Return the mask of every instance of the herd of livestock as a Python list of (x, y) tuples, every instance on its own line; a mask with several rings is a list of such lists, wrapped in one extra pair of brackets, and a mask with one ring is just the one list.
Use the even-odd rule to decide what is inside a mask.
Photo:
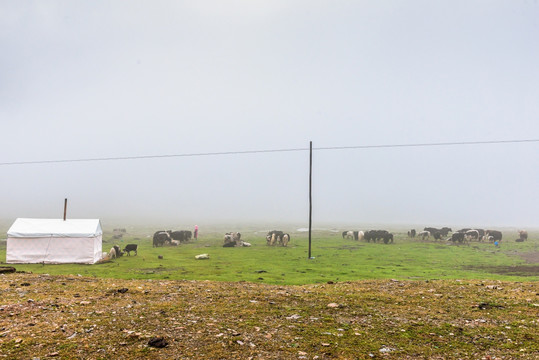
[[(269, 246), (281, 245), (286, 247), (290, 240), (290, 235), (281, 231), (277, 230), (273, 230), (268, 232), (266, 236), (267, 244)], [(236, 247), (251, 246), (251, 244), (242, 240), (241, 237), (241, 233), (237, 232), (231, 232), (225, 234), (223, 247)]]
[[(410, 238), (420, 238), (423, 240), (429, 240), (431, 236), (436, 240), (441, 240), (450, 241), (454, 243), (462, 243), (475, 240), (478, 241), (487, 241), (497, 243), (502, 240), (502, 232), (497, 230), (474, 228), (464, 228), (454, 232), (448, 227), (437, 228), (431, 227), (425, 227), (422, 232), (412, 229), (407, 233)], [(173, 231), (169, 230), (166, 231), (162, 230), (154, 233), (153, 238), (153, 247), (158, 247), (167, 245), (174, 246), (189, 242), (193, 237), (193, 232), (186, 230)], [(348, 230), (342, 232), (342, 238), (354, 239), (359, 241), (364, 240), (368, 242), (382, 242), (386, 244), (394, 242), (394, 234), (386, 230), (378, 230), (358, 231)], [(289, 234), (279, 230), (272, 230), (267, 233), (266, 237), (267, 245), (272, 246), (278, 245), (286, 247), (291, 239)], [(238, 247), (251, 246), (251, 244), (242, 240), (240, 232), (229, 232), (224, 235), (223, 247)], [(137, 255), (138, 244), (127, 244), (123, 250), (115, 244), (107, 254), (107, 258), (116, 258), (125, 254), (130, 255), (132, 251)], [(518, 238), (514, 241), (522, 242), (528, 239), (528, 232), (525, 230), (518, 230)]]
[(114, 245), (110, 250), (108, 253), (103, 253), (106, 254), (103, 259), (108, 259), (108, 260), (121, 257), (125, 254), (129, 256), (131, 255), (131, 251), (135, 251), (135, 257), (138, 253), (138, 245), (136, 244), (127, 244), (122, 251), (118, 245)]
[(174, 231), (170, 230), (165, 231), (161, 230), (154, 233), (153, 238), (153, 247), (157, 247), (166, 245), (177, 246), (183, 243), (189, 242), (192, 238), (193, 234), (191, 231), (185, 230)]
[[(496, 243), (502, 240), (503, 235), (501, 231), (495, 230), (476, 228), (464, 228), (453, 232), (451, 228), (444, 227), (440, 229), (429, 227), (425, 227), (423, 231), (416, 234), (415, 228), (408, 232), (408, 236), (412, 238), (417, 236), (423, 239), (429, 239), (431, 235), (436, 240), (442, 240), (451, 241), (454, 243), (462, 243), (466, 241), (483, 241)], [(518, 230), (518, 238), (514, 241), (522, 242), (528, 239), (528, 232), (525, 230)], [(452, 232), (451, 236), (449, 238), (449, 232)]]
[[(481, 241), (498, 242), (502, 240), (502, 232), (497, 230), (488, 230), (477, 228), (464, 228), (454, 232), (448, 227), (437, 228), (431, 227), (425, 227), (422, 231), (418, 232), (414, 229), (408, 230), (408, 237), (412, 238), (419, 237), (423, 240), (429, 240), (431, 236), (436, 240), (443, 240), (450, 241), (454, 243), (461, 243), (474, 240)], [(364, 240), (368, 242), (375, 242), (382, 241), (386, 244), (393, 243), (393, 234), (386, 230), (371, 230), (367, 231), (345, 231), (341, 234), (343, 238), (352, 238), (356, 240)], [(519, 237), (514, 241), (522, 242), (528, 239), (528, 232), (525, 230), (518, 230)], [(452, 233), (450, 237), (448, 233)]]
[(393, 243), (394, 238), (393, 234), (386, 230), (371, 230), (367, 231), (345, 231), (341, 234), (343, 238), (352, 238), (359, 241), (364, 240), (368, 242), (375, 242), (382, 241), (386, 244), (389, 243)]
[[(188, 242), (192, 239), (193, 233), (187, 230), (174, 231), (170, 230), (161, 230), (154, 233), (153, 238), (153, 247), (158, 247), (167, 245), (172, 246), (176, 246)], [(267, 245), (272, 246), (278, 245), (286, 247), (290, 240), (290, 235), (279, 230), (272, 230), (266, 235)], [(237, 232), (229, 232), (224, 235), (223, 247), (246, 247), (251, 246), (251, 244), (241, 239), (241, 233)]]

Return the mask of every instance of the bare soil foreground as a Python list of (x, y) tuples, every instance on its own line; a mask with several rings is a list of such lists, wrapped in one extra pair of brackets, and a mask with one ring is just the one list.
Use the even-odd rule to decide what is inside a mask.
[(198, 281), (125, 280), (41, 275), (20, 273), (0, 274), (0, 358), (15, 359), (330, 359), (539, 359), (539, 284), (534, 282), (471, 281), (467, 280), (421, 281), (373, 280), (298, 286), (278, 286), (241, 282), (233, 283)]

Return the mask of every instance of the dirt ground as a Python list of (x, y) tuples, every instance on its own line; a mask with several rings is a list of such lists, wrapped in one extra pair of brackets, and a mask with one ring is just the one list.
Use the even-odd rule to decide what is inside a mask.
[(121, 280), (14, 273), (0, 275), (0, 359), (306, 359), (539, 359), (539, 284), (534, 282), (465, 281), (414, 281), (376, 280), (297, 286), (278, 286), (240, 282)]
[(520, 257), (524, 259), (527, 263), (533, 264), (538, 263), (539, 265), (539, 252), (533, 252), (529, 253), (525, 253), (519, 254)]

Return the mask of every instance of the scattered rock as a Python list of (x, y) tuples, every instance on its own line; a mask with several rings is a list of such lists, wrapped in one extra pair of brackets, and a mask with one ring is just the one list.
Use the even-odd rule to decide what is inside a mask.
[(139, 338), (142, 336), (142, 333), (133, 331), (131, 330), (123, 330), (124, 333), (126, 333), (128, 338), (138, 339)]
[(163, 257), (162, 255), (158, 255), (158, 259), (161, 259), (162, 261)]
[(492, 304), (484, 302), (483, 302), (479, 304), (478, 303), (477, 307), (482, 310), (494, 308), (504, 308), (504, 306), (500, 305)]
[(161, 336), (157, 336), (159, 337), (153, 337), (148, 341), (148, 345), (151, 347), (158, 348), (163, 348), (167, 346), (168, 346), (168, 342)]
[(384, 346), (380, 349), (379, 350), (380, 353), (389, 353), (395, 350), (395, 349)]
[(199, 260), (203, 259), (207, 259), (211, 258), (208, 256), (210, 255), (205, 253), (203, 254), (197, 255), (196, 254), (195, 259)]
[(116, 291), (119, 293), (126, 293), (128, 290), (128, 288), (121, 288)]
[(0, 269), (0, 273), (15, 273), (16, 271), (17, 270), (13, 267), (9, 267), (1, 266)]
[(292, 315), (288, 317), (285, 318), (288, 320), (296, 320), (300, 318), (301, 318), (301, 316), (297, 314), (293, 314), (295, 315)]
[(343, 306), (336, 303), (330, 303), (326, 306), (329, 308), (338, 308)]

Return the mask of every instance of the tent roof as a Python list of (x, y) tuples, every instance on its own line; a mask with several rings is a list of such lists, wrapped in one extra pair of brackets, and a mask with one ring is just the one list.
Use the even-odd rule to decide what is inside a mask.
[(10, 228), (7, 233), (8, 237), (92, 237), (102, 235), (102, 229), (99, 219), (66, 219), (65, 221), (62, 219), (39, 219), (17, 218)]

